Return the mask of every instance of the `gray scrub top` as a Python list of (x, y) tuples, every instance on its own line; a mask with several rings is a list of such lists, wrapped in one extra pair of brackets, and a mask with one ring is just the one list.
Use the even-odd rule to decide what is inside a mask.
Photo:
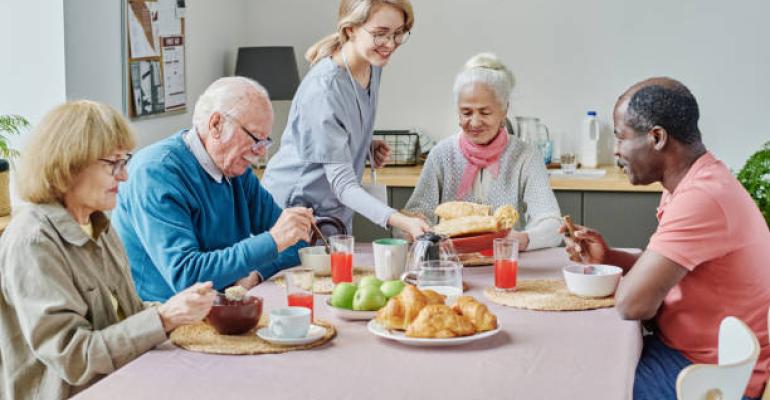
[[(362, 88), (358, 83), (353, 83), (345, 68), (338, 65), (328, 56), (313, 66), (301, 83), (292, 103), (286, 128), (281, 139), (279, 151), (270, 159), (261, 183), (271, 193), (278, 204), (285, 207), (303, 202), (312, 205), (316, 216), (334, 216), (341, 219), (350, 233), (354, 211), (346, 206), (339, 200), (325, 174), (324, 165), (345, 163), (353, 166), (357, 182), (361, 182), (367, 156), (371, 143), (381, 75), (381, 67), (372, 67), (369, 89)], [(354, 90), (358, 91), (361, 109), (360, 114)], [(383, 213), (391, 209), (383, 204)]]

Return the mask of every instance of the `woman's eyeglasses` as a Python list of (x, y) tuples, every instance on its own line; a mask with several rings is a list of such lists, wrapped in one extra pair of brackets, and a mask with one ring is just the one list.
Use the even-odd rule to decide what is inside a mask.
[(258, 152), (262, 150), (267, 150), (272, 144), (273, 140), (269, 137), (264, 139), (260, 139), (255, 135), (245, 128), (238, 119), (228, 113), (221, 114), (233, 120), (237, 124), (239, 128), (243, 131), (253, 140), (252, 149), (254, 152)]
[(110, 166), (111, 170), (111, 175), (116, 178), (119, 174), (125, 170), (127, 164), (133, 155), (129, 153), (126, 158), (123, 158), (115, 160), (106, 159), (100, 158), (99, 160)]
[(363, 28), (361, 28), (365, 31), (372, 37), (375, 46), (380, 47), (386, 46), (392, 39), (395, 44), (400, 46), (405, 43), (409, 39), (410, 35), (410, 31), (397, 31), (389, 34), (385, 33), (373, 33)]

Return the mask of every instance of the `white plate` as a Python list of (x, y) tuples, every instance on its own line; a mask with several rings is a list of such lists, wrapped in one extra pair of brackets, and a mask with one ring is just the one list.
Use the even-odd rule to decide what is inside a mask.
[(324, 336), (326, 331), (324, 327), (315, 324), (311, 324), (307, 336), (300, 338), (283, 338), (272, 336), (268, 327), (260, 328), (256, 333), (258, 337), (273, 344), (284, 345), (300, 345), (312, 343), (320, 339)]
[(375, 317), (377, 311), (360, 311), (352, 310), (341, 308), (336, 307), (330, 304), (330, 299), (327, 299), (326, 303), (328, 307), (332, 312), (336, 316), (342, 319), (351, 320), (369, 320)]
[(367, 325), (369, 331), (375, 335), (384, 338), (400, 342), (407, 345), (420, 346), (450, 346), (459, 345), (491, 337), (500, 332), (502, 324), (498, 319), (497, 328), (491, 331), (483, 332), (468, 336), (449, 338), (417, 338), (407, 337), (403, 331), (391, 330), (384, 327), (375, 320), (371, 320)]

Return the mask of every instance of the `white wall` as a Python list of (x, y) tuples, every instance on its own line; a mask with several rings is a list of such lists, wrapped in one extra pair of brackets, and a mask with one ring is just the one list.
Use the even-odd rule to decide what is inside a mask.
[[(437, 139), (458, 131), (451, 94), (452, 81), (465, 60), (479, 51), (495, 51), (514, 72), (518, 81), (512, 101), (512, 115), (531, 115), (540, 117), (554, 130), (575, 134), (586, 110), (595, 109), (607, 124), (603, 162), (609, 162), (610, 113), (617, 96), (633, 83), (650, 76), (667, 75), (680, 80), (690, 87), (701, 106), (701, 127), (706, 145), (733, 168), (740, 168), (747, 157), (770, 137), (770, 125), (765, 121), (770, 109), (770, 54), (768, 50), (770, 2), (763, 0), (744, 0), (735, 4), (718, 0), (652, 0), (646, 1), (612, 0), (561, 1), (555, 0), (414, 0), (416, 23), (410, 41), (397, 52), (383, 76), (380, 103), (376, 125), (377, 129), (420, 128)], [(336, 21), (337, 1), (285, 0), (262, 0), (248, 3), (249, 22), (247, 33), (250, 45), (295, 45), (304, 72), (308, 68), (301, 55), (315, 40), (332, 31)]]
[[(65, 100), (65, 57), (63, 33), (63, 12), (61, 0), (0, 0), (0, 114), (18, 114), (24, 116), (34, 125), (40, 120), (46, 111)], [(11, 139), (10, 143), (13, 148), (22, 149), (29, 135), (27, 131), (22, 136)], [(15, 190), (14, 177), (12, 173), (10, 188), (12, 204), (18, 204), (18, 199)]]
[[(245, 12), (247, 0), (187, 0), (186, 21), (187, 58), (186, 75), (188, 107), (185, 113), (140, 119), (132, 121), (137, 133), (140, 147), (154, 142), (190, 125), (194, 102), (206, 87), (217, 78), (231, 74), (237, 44), (244, 37), (248, 20)], [(87, 98), (108, 103), (119, 109), (122, 109), (121, 40), (120, 24), (121, 10), (121, 1), (87, 0), (65, 0), (65, 23), (67, 47), (67, 99)]]
[[(19, 114), (29, 119), (33, 124), (40, 120), (45, 112), (65, 99), (65, 57), (63, 33), (63, 12), (61, 0), (1, 0), (0, 8), (0, 114)], [(20, 146), (24, 138), (13, 142)]]

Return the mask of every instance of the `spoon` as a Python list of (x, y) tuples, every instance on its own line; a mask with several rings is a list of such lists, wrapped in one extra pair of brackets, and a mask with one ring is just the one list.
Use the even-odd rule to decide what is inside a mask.
[(314, 221), (310, 221), (312, 226), (318, 234), (324, 243), (325, 250), (327, 254), (331, 254), (331, 249), (329, 244), (325, 236), (324, 235), (315, 223)]

